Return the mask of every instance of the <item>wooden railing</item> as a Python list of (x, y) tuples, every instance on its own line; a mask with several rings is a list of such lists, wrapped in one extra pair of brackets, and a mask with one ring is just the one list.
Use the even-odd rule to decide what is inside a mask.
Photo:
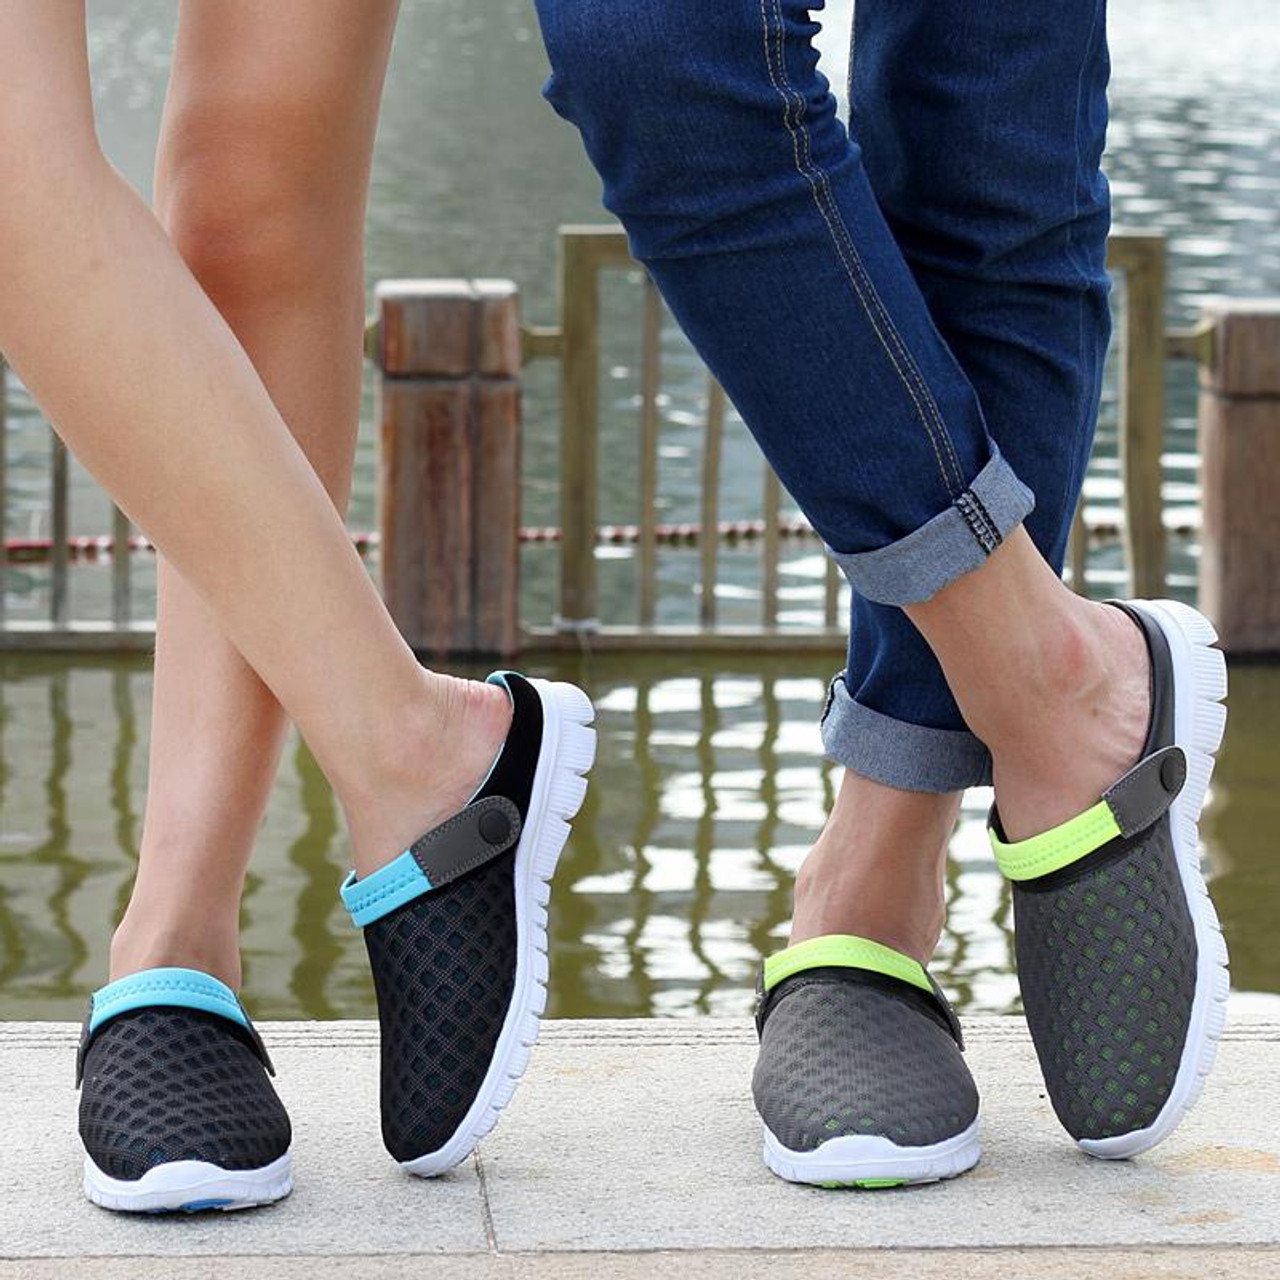
[[(563, 555), (557, 630), (562, 633), (589, 632), (600, 642), (629, 643), (628, 633), (607, 627), (600, 617), (594, 535), (598, 525), (599, 451), (600, 277), (608, 270), (637, 268), (620, 228), (567, 226), (561, 233), (561, 326), (527, 330), (528, 357), (555, 356), (561, 360), (561, 446)], [(1109, 242), (1108, 265), (1123, 280), (1119, 328), (1119, 440), (1126, 552), (1132, 595), (1160, 596), (1166, 587), (1166, 541), (1161, 493), (1164, 414), (1164, 363), (1166, 356), (1195, 354), (1191, 334), (1165, 335), (1166, 253), (1163, 236), (1116, 233)], [(664, 637), (653, 631), (656, 595), (657, 395), (660, 384), (659, 343), (663, 304), (647, 276), (642, 331), (639, 484), (641, 505), (636, 582), (638, 627), (648, 644)], [(740, 637), (748, 642), (767, 641), (777, 629), (781, 486), (767, 466), (762, 500), (761, 627)], [(703, 449), (700, 531), (717, 529), (725, 399), (714, 379), (709, 379)], [(730, 635), (716, 625), (717, 537), (701, 537), (702, 571), (699, 628), (678, 634), (679, 642), (723, 645)], [(843, 641), (846, 627), (839, 608), (840, 582), (835, 565), (827, 563), (822, 626), (784, 635), (783, 643)], [(1073, 585), (1084, 586), (1089, 537), (1082, 504), (1074, 523), (1069, 564)]]
[[(715, 587), (720, 578), (722, 474), (728, 407), (722, 390), (708, 377), (697, 510), (683, 522), (685, 544), (696, 544), (700, 587), (694, 626), (659, 627), (659, 444), (663, 303), (646, 276), (639, 340), (639, 444), (636, 472), (640, 516), (635, 531), (635, 623), (601, 617), (598, 571), (600, 452), (601, 278), (608, 271), (638, 270), (617, 227), (565, 227), (561, 233), (560, 325), (520, 327), (514, 288), (489, 282), (462, 284), (460, 293), (439, 282), (397, 282), (379, 289), (383, 312), (371, 325), (366, 346), (378, 369), (382, 424), (384, 577), (394, 577), (398, 619), (421, 649), (437, 653), (489, 649), (592, 647), (832, 647), (844, 642), (840, 576), (828, 562), (820, 595), (820, 625), (779, 625), (779, 584), (784, 542), (798, 530), (781, 516), (785, 495), (770, 468), (764, 469), (759, 518), (748, 532), (759, 545), (759, 625), (727, 627), (719, 617)], [(463, 491), (460, 471), (442, 493), (391, 493), (388, 476), (399, 473), (409, 485), (430, 471), (418, 464), (395, 471), (395, 450), (415, 448), (446, 405), (457, 405), (452, 439), (466, 447), (482, 429), (495, 440), (519, 479), (519, 364), (547, 357), (561, 361), (559, 609), (551, 627), (520, 626), (514, 610), (516, 577), (508, 568), (520, 535), (514, 524), (503, 535), (513, 546), (493, 549), (491, 531), (475, 535), (474, 509), (488, 501), (490, 489)], [(1164, 591), (1166, 535), (1161, 494), (1165, 360), (1172, 355), (1212, 363), (1213, 336), (1209, 329), (1165, 335), (1166, 253), (1162, 236), (1114, 234), (1108, 262), (1124, 284), (1120, 297), (1118, 426), (1125, 547), (1132, 591), (1149, 597)], [(51, 435), (49, 617), (34, 621), (5, 618), (7, 556), (0, 556), (0, 649), (131, 649), (153, 644), (153, 621), (137, 617), (130, 571), (130, 527), (123, 514), (113, 507), (110, 535), (96, 541), (111, 565), (110, 617), (95, 622), (70, 616), (69, 483), (66, 449)], [(434, 512), (417, 541), (402, 535), (390, 564), (387, 510), (405, 510), (410, 499)], [(1073, 583), (1084, 583), (1089, 533), (1078, 512), (1068, 561)], [(490, 622), (441, 617), (425, 633), (419, 615), (452, 608), (487, 613)], [(459, 589), (443, 592), (424, 583), (424, 575), (443, 572), (435, 561), (448, 562)], [(6, 529), (5, 439), (0, 433), (0, 529)], [(412, 325), (387, 347), (387, 300), (394, 300), (398, 325)], [(496, 407), (482, 423), (467, 421), (487, 395)], [(439, 344), (448, 333), (457, 350), (441, 365)], [(447, 528), (450, 542), (442, 551), (438, 530)]]

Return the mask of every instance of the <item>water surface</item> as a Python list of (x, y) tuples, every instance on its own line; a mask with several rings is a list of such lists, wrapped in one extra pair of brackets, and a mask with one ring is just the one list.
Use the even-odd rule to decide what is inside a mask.
[[(595, 786), (565, 857), (552, 912), (553, 1015), (744, 1013), (755, 963), (785, 934), (791, 879), (831, 800), (834, 770), (821, 762), (816, 720), (831, 660), (789, 657), (580, 659), (534, 669), (582, 681), (598, 699), (601, 735)], [(557, 225), (601, 221), (598, 184), (573, 133), (536, 99), (546, 69), (527, 0), (406, 0), (380, 134), (369, 219), (369, 277), (503, 275), (520, 283), (528, 320), (554, 322)], [(105, 970), (107, 936), (128, 895), (145, 786), (145, 743), (151, 684), (145, 660), (0, 659), (0, 1016), (75, 1018)], [(1111, 13), (1115, 72), (1109, 165), (1119, 224), (1171, 236), (1170, 324), (1187, 324), (1209, 298), (1280, 293), (1280, 36), (1269, 0), (1128, 0)], [(326, 786), (302, 746), (291, 743), (262, 831), (244, 911), (247, 990), (260, 1016), (366, 1016), (373, 1006), (362, 950), (335, 897), (349, 854)], [(1239, 990), (1280, 993), (1280, 960), (1271, 944), (1279, 885), (1280, 668), (1232, 666), (1232, 715), (1203, 831)], [(95, 0), (90, 6), (95, 84), (104, 144), (124, 173), (146, 192), (175, 9), (163, 0)], [(967, 1010), (1015, 1009), (1007, 897), (982, 834), (983, 792), (971, 793), (954, 845), (948, 925), (937, 972)], [(602, 519), (634, 518), (639, 286), (623, 272), (605, 288), (603, 423), (609, 467), (603, 480)], [(663, 342), (662, 511), (668, 518), (691, 518), (706, 380), (679, 334), (668, 328)], [(11, 386), (9, 537), (47, 534), (47, 431), (18, 389)], [(537, 364), (527, 378), (525, 522), (554, 523), (557, 509), (555, 368)], [(1194, 370), (1170, 366), (1165, 492), (1171, 524), (1196, 526)], [(725, 517), (758, 514), (761, 465), (739, 424), (732, 424), (726, 455)], [(812, 545), (799, 545), (784, 562), (782, 605), (790, 621), (814, 621), (819, 610), (821, 563)], [(757, 553), (726, 553), (720, 599), (725, 618), (750, 622), (759, 610)], [(1099, 514), (1115, 507), (1114, 388), (1109, 385), (1087, 494)], [(674, 551), (661, 558), (663, 620), (691, 617), (697, 555)], [(366, 400), (351, 521), (359, 529), (375, 525), (372, 401)], [(634, 564), (614, 549), (601, 561), (604, 605), (611, 619), (629, 616)], [(526, 558), (526, 617), (550, 619), (554, 562), (544, 550)], [(833, 83), (843, 84), (849, 3), (839, 0), (828, 7), (823, 55)], [(37, 617), (47, 610), (47, 570), (33, 565), (11, 582), (12, 615)], [(107, 569), (87, 567), (73, 573), (73, 600), (82, 613), (106, 608)], [(106, 504), (78, 474), (72, 525), (81, 533), (104, 531)], [(1191, 599), (1197, 562), (1194, 536), (1171, 540), (1172, 590)], [(1091, 588), (1106, 593), (1123, 580), (1115, 541), (1095, 549)], [(138, 558), (139, 611), (149, 610), (149, 562)]]

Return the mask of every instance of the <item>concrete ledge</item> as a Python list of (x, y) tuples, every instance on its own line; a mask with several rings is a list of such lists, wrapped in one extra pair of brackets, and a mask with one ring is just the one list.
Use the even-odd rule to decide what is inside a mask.
[(470, 1277), (653, 1277), (811, 1279), (814, 1270), (893, 1280), (1120, 1275), (1164, 1280), (1280, 1274), (1280, 1021), (1235, 1018), (1228, 1029), (1217, 1070), (1196, 1112), (1158, 1152), (1128, 1164), (1097, 1163), (1076, 1152), (1049, 1110), (1029, 1041), (1019, 1019), (970, 1021), (970, 1057), (984, 1097), (985, 1157), (978, 1169), (954, 1183), (883, 1193), (835, 1193), (787, 1186), (763, 1170), (748, 1089), (754, 1039), (745, 1024), (714, 1020), (550, 1023), (526, 1083), (476, 1160), (429, 1184), (403, 1175), (383, 1153), (377, 1131), (377, 1027), (369, 1023), (266, 1024), (262, 1031), (280, 1070), (280, 1089), (295, 1121), (295, 1194), (278, 1206), (243, 1214), (136, 1220), (99, 1211), (81, 1199), (71, 1060), (78, 1029), (65, 1024), (0, 1025), (0, 1077), (5, 1083), (7, 1120), (0, 1132), (0, 1279), (66, 1276), (72, 1259), (90, 1259), (97, 1277), (327, 1277), (456, 1276)]

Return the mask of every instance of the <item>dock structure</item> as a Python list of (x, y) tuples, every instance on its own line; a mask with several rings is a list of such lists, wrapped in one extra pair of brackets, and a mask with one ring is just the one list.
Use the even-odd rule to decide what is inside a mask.
[(77, 1029), (69, 1024), (7, 1024), (0, 1028), (0, 1076), (6, 1083), (6, 1122), (0, 1129), (0, 1280), (149, 1279), (450, 1280), (812, 1280), (813, 1276), (873, 1277), (877, 1280), (1194, 1280), (1280, 1277), (1280, 1114), (1272, 1103), (1280, 1067), (1280, 1016), (1245, 1012), (1244, 1001), (1233, 1009), (1216, 1069), (1198, 1106), (1177, 1133), (1156, 1151), (1132, 1162), (1099, 1163), (1078, 1152), (1052, 1116), (1023, 1023), (1017, 1018), (968, 1019), (969, 1054), (983, 1097), (984, 1161), (955, 1182), (883, 1192), (826, 1191), (783, 1184), (764, 1169), (748, 1087), (755, 1046), (747, 1019), (551, 1022), (513, 1105), (473, 1158), (444, 1178), (422, 1182), (402, 1173), (383, 1152), (377, 1130), (377, 1025), (363, 1022), (264, 1024), (294, 1126), (295, 1192), (277, 1206), (235, 1214), (156, 1219), (107, 1214), (81, 1199), (72, 1069)]
[[(364, 343), (378, 393), (380, 530), (355, 536), (362, 550), (375, 550), (388, 607), (413, 647), (430, 660), (573, 650), (841, 651), (847, 638), (846, 589), (833, 562), (798, 594), (787, 556), (817, 551), (818, 543), (767, 466), (760, 485), (731, 466), (730, 430), (741, 431), (722, 390), (707, 371), (700, 409), (681, 408), (690, 461), (680, 493), (663, 489), (664, 353), (671, 330), (661, 299), (616, 226), (561, 227), (558, 324), (524, 324), (515, 283), (488, 279), (383, 281)], [(1189, 331), (1166, 331), (1168, 251), (1160, 234), (1116, 232), (1109, 242), (1108, 264), (1121, 284), (1117, 349), (1118, 506), (1077, 512), (1068, 564), (1072, 587), (1085, 590), (1092, 543), (1122, 536), (1127, 595), (1166, 595), (1170, 538), (1199, 537), (1201, 600), (1233, 657), (1280, 655), (1280, 308), (1280, 300), (1218, 303)], [(70, 469), (65, 447), (50, 438), (48, 529), (7, 543), (0, 557), (0, 651), (146, 651), (155, 644), (150, 602), (136, 602), (130, 556), (150, 547), (114, 508), (109, 533), (72, 535)], [(1203, 515), (1165, 502), (1166, 376), (1171, 359), (1199, 365)], [(535, 410), (557, 422), (553, 440), (525, 441), (522, 404), (528, 363), (558, 363), (558, 401)], [(604, 386), (606, 353), (631, 352), (608, 378), (635, 375), (635, 432), (605, 446), (605, 399), (617, 414), (618, 386)], [(48, 562), (47, 617), (4, 615), (6, 577)], [(80, 616), (70, 573), (81, 562), (110, 562), (109, 596), (95, 616)], [(533, 476), (559, 490), (559, 516), (555, 524), (522, 525), (519, 499)], [(525, 551), (554, 560), (541, 604), (556, 603), (550, 623), (520, 590)], [(617, 277), (630, 289), (638, 334), (619, 345)], [(5, 524), (5, 446), (0, 439), (0, 526)], [(759, 601), (754, 615), (723, 600), (748, 597)], [(1184, 572), (1173, 588), (1187, 596), (1192, 586)], [(603, 560), (628, 560), (624, 577)], [(756, 566), (744, 574), (743, 549), (752, 552)]]

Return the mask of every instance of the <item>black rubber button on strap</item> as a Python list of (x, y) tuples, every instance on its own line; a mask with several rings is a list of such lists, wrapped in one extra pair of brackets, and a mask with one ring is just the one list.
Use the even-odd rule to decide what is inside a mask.
[(1181, 784), (1183, 773), (1180, 761), (1174, 757), (1165, 757), (1161, 764), (1160, 771), (1161, 782), (1167, 791), (1173, 792), (1177, 790)]
[(510, 833), (510, 821), (504, 813), (496, 809), (487, 811), (480, 816), (478, 827), (479, 833), (486, 842), (492, 845), (502, 844), (508, 840)]

